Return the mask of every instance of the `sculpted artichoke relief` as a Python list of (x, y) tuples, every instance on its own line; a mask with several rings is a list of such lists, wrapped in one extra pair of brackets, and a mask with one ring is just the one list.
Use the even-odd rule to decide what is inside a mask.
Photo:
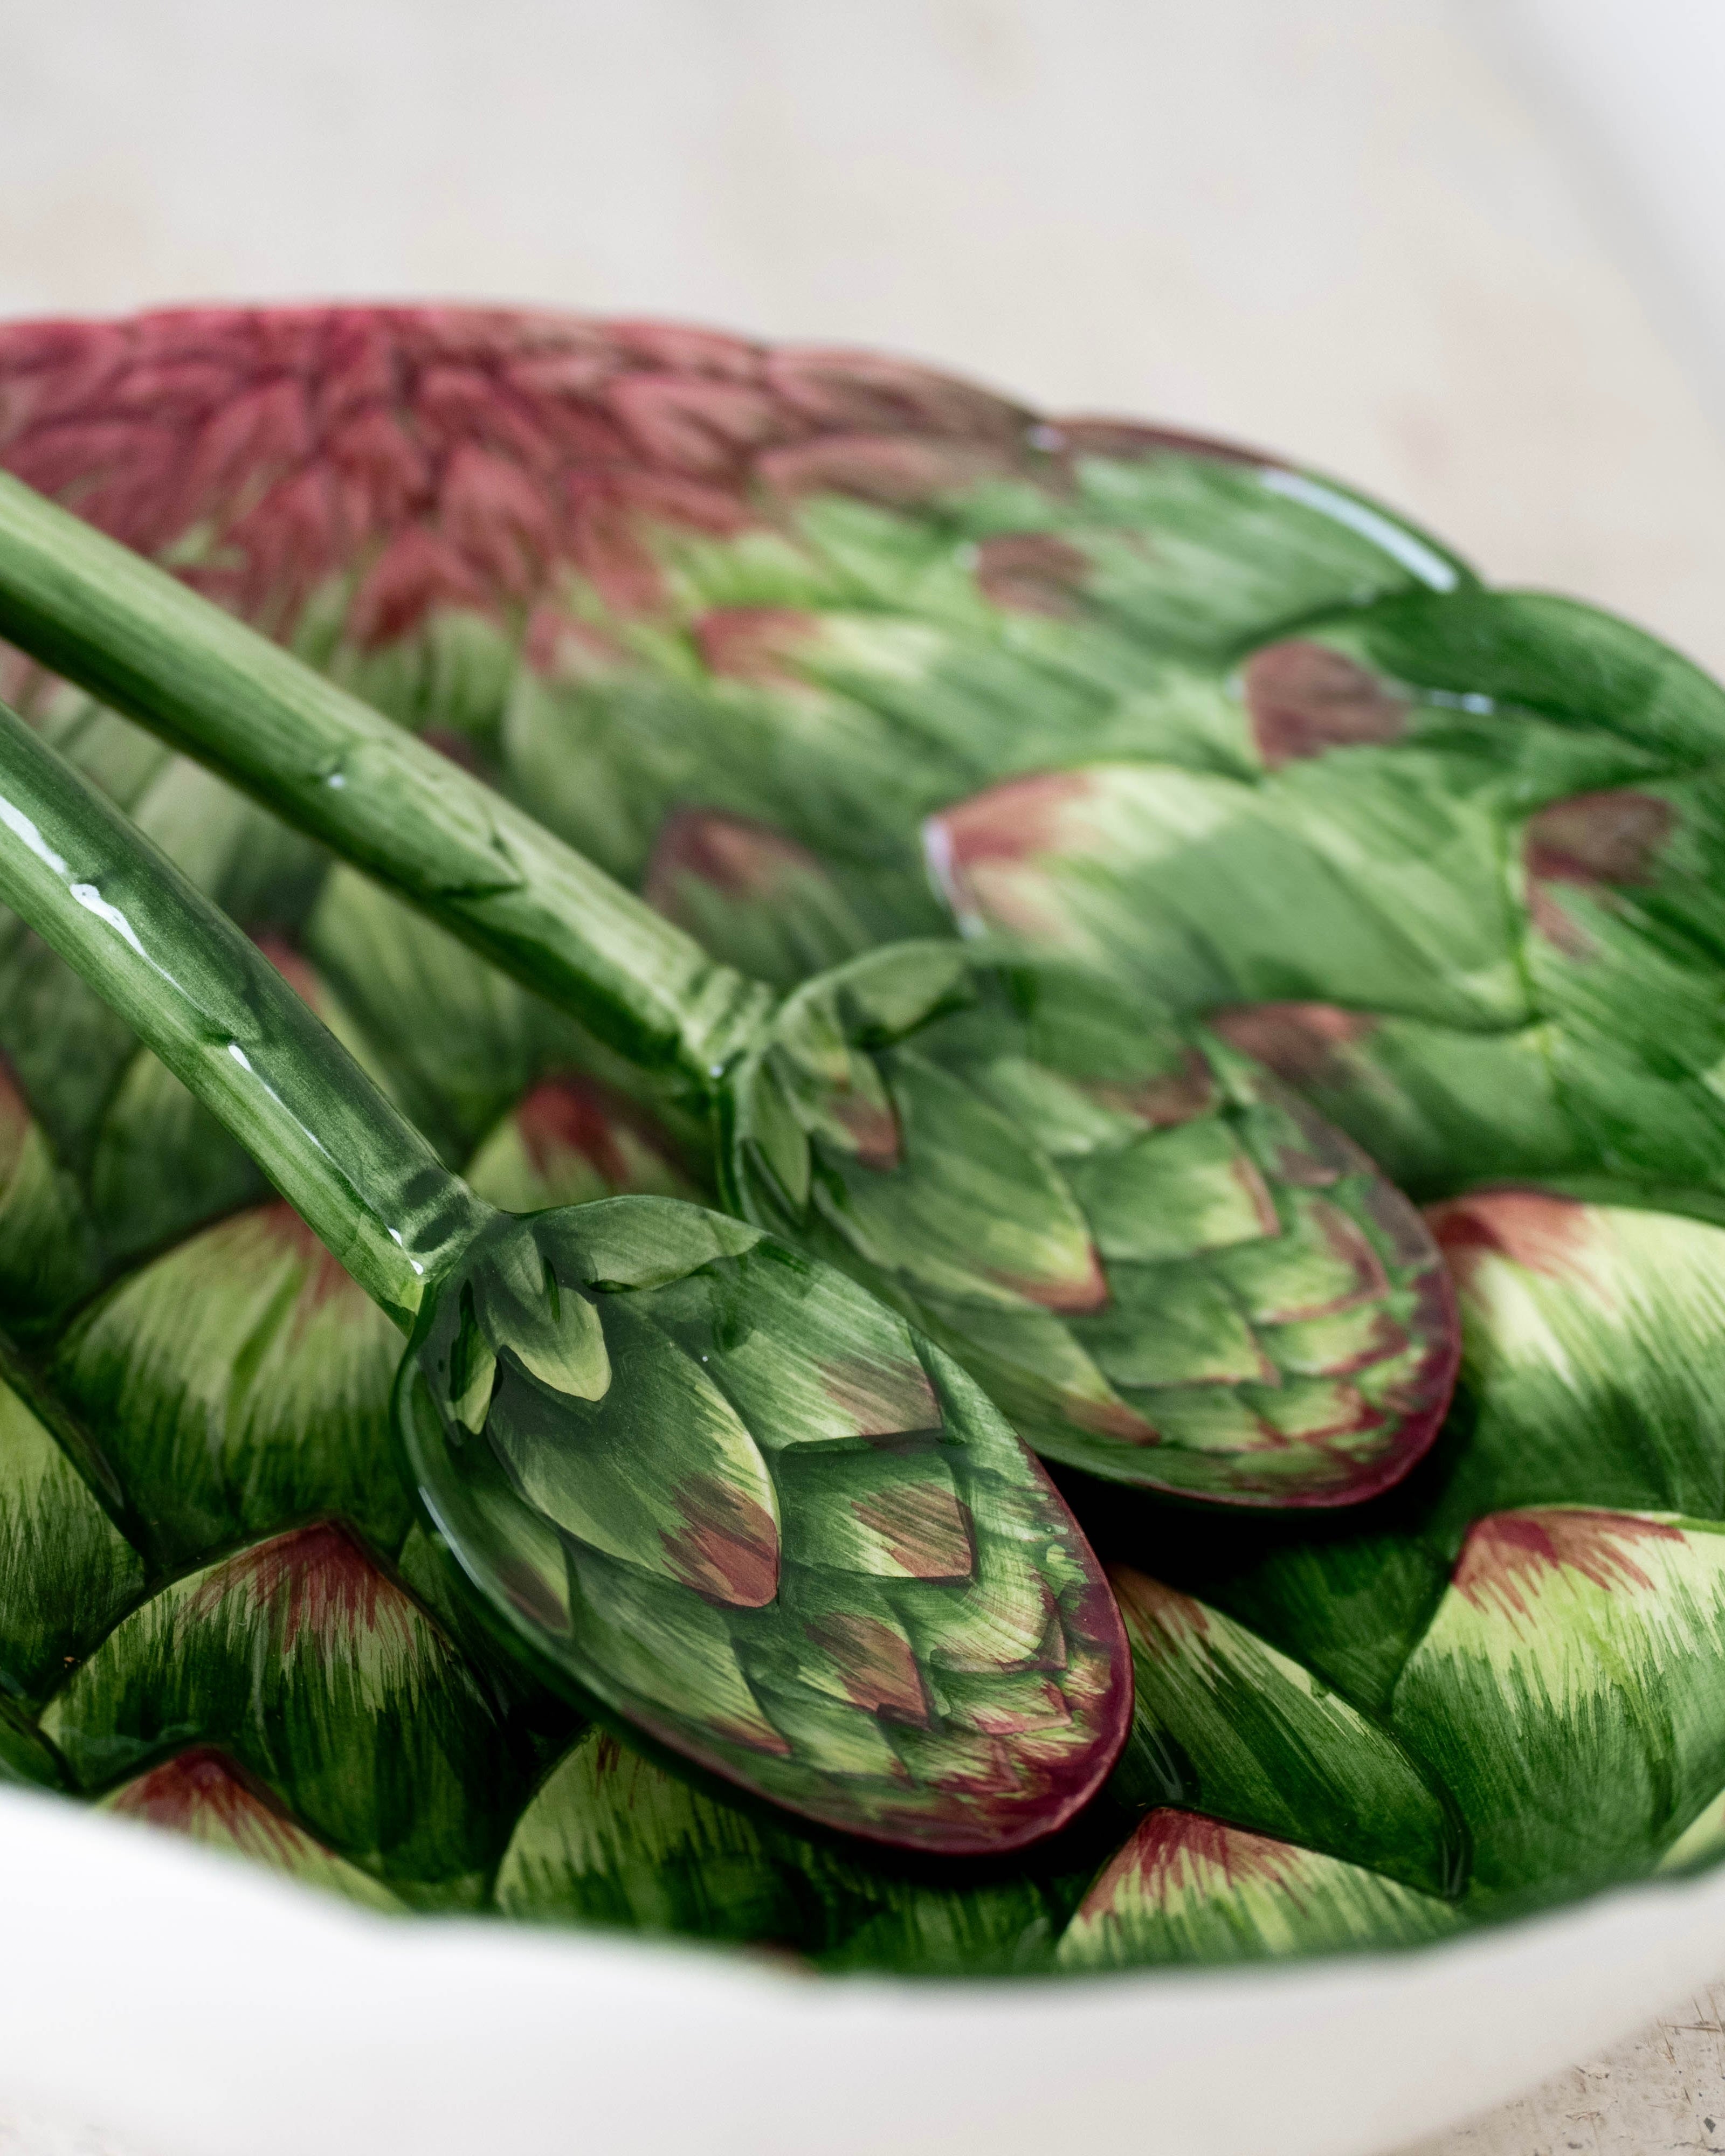
[[(368, 1896), (788, 1941), (831, 1966), (1081, 1969), (1405, 1941), (1711, 1853), (1725, 1784), (1717, 1692), (1719, 1269), (1709, 771), (1719, 692), (1670, 653), (1587, 609), (1484, 592), (1448, 552), (1368, 504), (1273, 463), (1122, 426), (1056, 425), (916, 369), (672, 332), (524, 318), (352, 311), (19, 329), (0, 355), (9, 465), (250, 618), (511, 793), (741, 972), (782, 990), (835, 967), (738, 1060), (718, 1163), (728, 1199), (911, 1306), (1048, 1455), (1235, 1502), (1204, 1517), (1075, 1476), (1067, 1489), (1113, 1572), (1137, 1682), (1132, 1733), (1104, 1798), (1005, 1876), (924, 1875), (740, 1809), (585, 1730), (476, 1635), (379, 1451), (393, 1352), (349, 1287), (256, 1205), (255, 1173), (34, 945), (13, 945), (0, 1008), (14, 1081), (0, 1245), (13, 1307), (6, 1532), (40, 1560), (30, 1619), (9, 1617), (0, 1755), (90, 1794)], [(706, 1173), (681, 1100), (657, 1101), (685, 1147), (574, 1070), (636, 1082), (577, 1029), (257, 811), (27, 668), (14, 685), (44, 726), (284, 962), (305, 997), (480, 1194), (516, 1209), (629, 1186), (689, 1194)], [(1363, 1494), (1410, 1465), (1442, 1411), (1443, 1276), (1382, 1171), (1426, 1202), (1461, 1291), (1466, 1348), (1458, 1406), (1423, 1467), (1317, 1532), (1236, 1508)], [(995, 1168), (1023, 1199), (1029, 1134), (1041, 1232), (999, 1250), (987, 1183), (948, 1177), (922, 1209), (881, 1195), (927, 1132), (933, 1160)], [(959, 929), (988, 936), (955, 998), (869, 973), (875, 946)], [(452, 1317), (456, 1409), (493, 1351), (478, 1298)], [(1092, 982), (1098, 1026), (1060, 1004), (1075, 964)], [(745, 1656), (752, 1699), (772, 1718), (771, 1680)], [(139, 711), (137, 671), (102, 692)], [(1504, 1177), (1544, 1188), (1462, 1196)]]

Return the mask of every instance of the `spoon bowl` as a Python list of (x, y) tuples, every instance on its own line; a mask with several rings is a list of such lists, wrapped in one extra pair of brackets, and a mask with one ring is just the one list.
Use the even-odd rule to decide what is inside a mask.
[(1455, 1383), (1460, 1337), (1448, 1274), (1421, 1217), (1358, 1149), (1255, 1065), (1207, 1030), (1071, 966), (973, 956), (966, 947), (934, 942), (888, 946), (817, 977), (788, 998), (728, 1075), (722, 1111), (721, 1188), (734, 1210), (860, 1278), (965, 1363), (1040, 1454), (1118, 1481), (1236, 1506), (1321, 1507), (1358, 1502), (1400, 1479), (1435, 1439)]
[(1101, 1786), (1124, 1737), (1132, 1688), (1119, 1617), (1101, 1569), (1063, 1503), (1001, 1415), (959, 1367), (850, 1279), (749, 1226), (671, 1199), (620, 1198), (526, 1217), (500, 1215), (424, 1297), (394, 1391), (397, 1439), (413, 1486), (490, 1619), (549, 1678), (735, 1784), (850, 1833), (947, 1855), (1006, 1851), (1064, 1825)]

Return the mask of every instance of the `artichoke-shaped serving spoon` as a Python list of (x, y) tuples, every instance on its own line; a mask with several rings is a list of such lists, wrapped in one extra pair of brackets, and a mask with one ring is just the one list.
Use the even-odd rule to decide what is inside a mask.
[(1459, 1344), (1446, 1274), (1419, 1216), (1353, 1144), (1219, 1040), (1083, 974), (931, 941), (889, 945), (817, 977), (785, 999), (722, 965), (509, 802), (169, 576), (8, 478), (0, 476), (0, 634), (203, 762), (407, 898), (713, 1118), (721, 1196), (739, 1215), (837, 1265), (894, 1304), (967, 1366), (1041, 1453), (1116, 1479), (1192, 1497), (1260, 1506), (1337, 1505), (1369, 1496), (1404, 1474), (1435, 1436), (1452, 1389)]
[(1101, 1784), (1124, 1739), (1132, 1689), (1121, 1622), (1096, 1558), (1039, 1466), (967, 1373), (849, 1277), (733, 1219), (675, 1200), (638, 1196), (521, 1216), (491, 1209), (443, 1165), (246, 937), (23, 721), (0, 706), (0, 895), (106, 1000), (240, 1141), (351, 1274), (410, 1335), (394, 1390), (394, 1422), (407, 1471), (485, 1615), (544, 1673), (734, 1783), (824, 1824), (901, 1845), (955, 1854), (1010, 1850), (1059, 1827)]

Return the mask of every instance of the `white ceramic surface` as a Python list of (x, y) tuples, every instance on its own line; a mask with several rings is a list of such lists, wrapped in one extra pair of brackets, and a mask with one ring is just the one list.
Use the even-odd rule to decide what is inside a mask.
[(1190, 2156), (1362, 2156), (1431, 2132), (1531, 2082), (1715, 1971), (1725, 1930), (1725, 1878), (1619, 1895), (1553, 1917), (1414, 1954), (1265, 1971), (967, 1987), (813, 1979), (741, 1957), (469, 1920), (386, 1919), (356, 1912), (150, 1830), (30, 1796), (0, 1793), (0, 2102), (106, 2131), (152, 2156), (1073, 2156), (1101, 2151)]

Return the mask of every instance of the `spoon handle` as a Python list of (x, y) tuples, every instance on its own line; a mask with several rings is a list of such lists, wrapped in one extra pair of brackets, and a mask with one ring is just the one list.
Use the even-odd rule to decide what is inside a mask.
[(110, 1005), (239, 1141), (352, 1276), (400, 1323), (409, 1324), (426, 1283), (489, 1216), (249, 940), (29, 726), (0, 704), (0, 896)]
[(746, 1040), (773, 1000), (765, 987), (710, 960), (699, 945), (511, 803), (373, 710), (151, 563), (8, 475), (0, 473), (0, 636), (217, 772), (352, 863), (378, 877), (501, 967), (567, 1009), (637, 1067), (671, 1080), (699, 1101), (711, 1094), (713, 1075)]

